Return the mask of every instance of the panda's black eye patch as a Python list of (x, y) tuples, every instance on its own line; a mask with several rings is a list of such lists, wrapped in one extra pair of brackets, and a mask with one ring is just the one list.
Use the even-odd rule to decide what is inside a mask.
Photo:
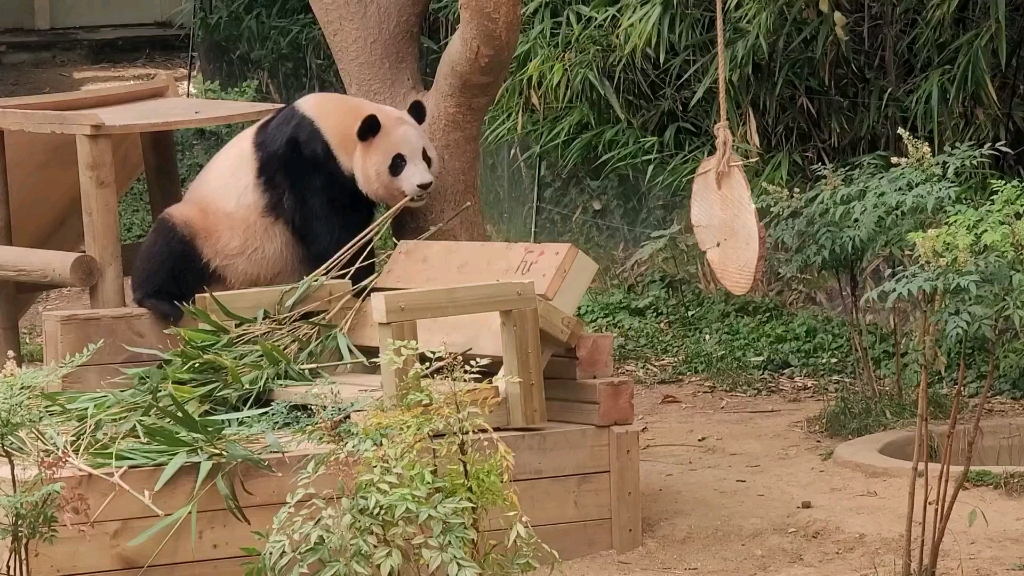
[(428, 169), (431, 168), (432, 162), (432, 161), (425, 148), (424, 148), (422, 152), (422, 157)]
[(388, 168), (389, 174), (393, 177), (398, 177), (403, 171), (407, 164), (406, 158), (402, 153), (397, 153), (392, 158)]

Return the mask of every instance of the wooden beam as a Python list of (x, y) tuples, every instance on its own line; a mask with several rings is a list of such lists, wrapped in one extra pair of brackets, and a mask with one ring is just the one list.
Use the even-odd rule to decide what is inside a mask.
[(87, 254), (8, 246), (4, 245), (0, 247), (0, 279), (59, 287), (89, 287), (96, 283), (99, 273), (98, 262)]
[(168, 207), (181, 200), (182, 194), (180, 178), (175, 147), (174, 131), (159, 131), (157, 132), (145, 132), (140, 135), (150, 207), (154, 221)]
[[(6, 362), (6, 354), (9, 350), (14, 353), (16, 359), (20, 364), (21, 356), (19, 321), (20, 317), (15, 284), (11, 282), (0, 282), (0, 362)], [(11, 213), (10, 190), (7, 169), (6, 149), (4, 132), (0, 129), (0, 245), (7, 247), (13, 246), (13, 238)]]
[(89, 366), (152, 361), (156, 359), (152, 355), (131, 351), (127, 347), (165, 351), (177, 345), (177, 336), (163, 332), (168, 326), (144, 308), (121, 308), (80, 311), (43, 312), (43, 334), (44, 364), (62, 360), (68, 356), (82, 352), (88, 345), (103, 341), (92, 357), (82, 365)]
[(537, 300), (532, 282), (493, 282), (445, 288), (431, 288), (400, 290), (372, 294), (371, 306), (374, 321), (379, 324), (448, 317), (537, 307)]
[(633, 400), (634, 396), (633, 382), (626, 378), (608, 378), (581, 381), (549, 379), (545, 381), (546, 406), (549, 420), (605, 427), (608, 426), (633, 424), (635, 412)]
[(625, 553), (641, 546), (642, 542), (640, 472), (640, 460), (639, 429), (634, 426), (609, 428), (612, 511), (612, 547), (619, 553)]
[[(212, 295), (232, 312), (238, 315), (253, 317), (262, 309), (276, 314), (284, 303), (295, 294), (296, 287), (292, 285), (285, 285), (216, 292)], [(340, 304), (345, 312), (355, 306), (350, 280), (329, 280), (324, 282), (298, 302), (290, 309), (295, 310), (321, 311), (329, 310)], [(196, 307), (205, 311), (215, 318), (221, 320), (229, 320), (228, 316), (223, 313), (208, 293), (197, 294), (195, 301)]]
[(531, 426), (547, 422), (544, 386), (538, 310), (533, 308), (500, 312), (500, 319), (504, 374), (511, 379), (505, 385), (506, 396), (508, 400), (510, 425), (514, 427)]
[(538, 299), (538, 308), (540, 320), (540, 329), (557, 342), (569, 346), (575, 346), (583, 331), (583, 324), (582, 320), (564, 312), (552, 304), (542, 299)]
[(385, 350), (398, 355), (400, 350), (395, 346), (395, 342), (412, 342), (417, 340), (417, 326), (415, 321), (385, 324), (379, 324), (378, 328), (379, 334), (380, 349), (382, 358), (381, 367), (381, 384), (385, 396), (390, 397), (398, 396), (400, 386), (404, 384), (417, 360), (417, 355), (413, 354), (400, 358), (397, 366), (391, 359), (383, 360)]
[(124, 277), (122, 265), (120, 234), (118, 222), (118, 197), (115, 178), (115, 168), (111, 135), (78, 135), (77, 140), (85, 245), (86, 253), (94, 257), (99, 265), (99, 276), (97, 281), (90, 289), (90, 300), (93, 308), (118, 308), (125, 306)]

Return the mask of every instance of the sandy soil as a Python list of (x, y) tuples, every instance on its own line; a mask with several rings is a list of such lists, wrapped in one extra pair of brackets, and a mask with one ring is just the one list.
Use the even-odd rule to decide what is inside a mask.
[[(906, 500), (906, 480), (870, 478), (859, 472), (841, 468), (824, 458), (835, 444), (807, 433), (802, 422), (821, 407), (815, 399), (770, 397), (753, 399), (703, 392), (699, 385), (653, 387), (638, 390), (637, 410), (646, 429), (643, 435), (642, 472), (644, 547), (623, 556), (607, 553), (565, 564), (564, 572), (571, 576), (639, 575), (674, 574), (801, 576), (891, 575), (899, 553)], [(1024, 571), (1024, 502), (985, 488), (964, 492), (949, 534), (943, 574), (988, 575)], [(85, 85), (105, 85), (150, 79), (156, 70), (173, 70), (181, 83), (185, 80), (184, 58), (177, 54), (130, 55), (105, 64), (75, 54), (50, 53), (18, 65), (0, 65), (0, 97), (79, 89)], [(85, 290), (66, 289), (47, 292), (21, 321), (28, 334), (38, 335), (40, 311), (88, 308), (88, 296)], [(976, 505), (988, 519), (968, 528), (967, 514)], [(681, 403), (659, 404), (665, 394), (673, 394)], [(800, 509), (801, 501), (811, 501), (812, 508)]]
[[(702, 386), (664, 386), (638, 389), (637, 410), (646, 429), (642, 436), (641, 482), (645, 544), (641, 549), (619, 557), (611, 552), (567, 563), (565, 573), (575, 576), (682, 574), (801, 576), (892, 575), (901, 549), (907, 486), (903, 478), (871, 478), (862, 473), (842, 468), (825, 459), (837, 442), (820, 438), (805, 431), (804, 420), (821, 408), (814, 399), (746, 398), (702, 391)], [(947, 536), (942, 574), (989, 575), (1024, 571), (1024, 499), (1014, 499), (992, 489), (978, 488), (963, 492)], [(968, 528), (967, 514), (976, 505), (987, 518)], [(677, 397), (682, 403), (658, 404), (666, 393)], [(800, 509), (801, 501), (811, 501), (811, 509)]]

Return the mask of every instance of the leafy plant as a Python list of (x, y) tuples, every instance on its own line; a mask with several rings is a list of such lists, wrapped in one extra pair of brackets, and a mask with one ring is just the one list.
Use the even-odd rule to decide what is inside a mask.
[(47, 454), (34, 449), (38, 438), (48, 435), (56, 424), (48, 415), (43, 397), (46, 390), (60, 382), (63, 377), (89, 358), (95, 349), (94, 345), (82, 353), (55, 365), (27, 369), (18, 367), (11, 352), (0, 376), (0, 457), (6, 466), (6, 475), (0, 487), (0, 537), (6, 544), (4, 561), (0, 573), (6, 576), (30, 576), (31, 560), (35, 555), (32, 549), (38, 543), (53, 544), (59, 522), (82, 511), (83, 501), (74, 494), (65, 492), (63, 483), (56, 480), (66, 463), (66, 454)]
[[(247, 576), (315, 574), (327, 575), (423, 573), (468, 576), (480, 574), (526, 574), (538, 569), (536, 553), (546, 551), (520, 513), (514, 493), (506, 489), (511, 482), (512, 454), (487, 427), (482, 417), (492, 406), (471, 401), (466, 391), (479, 376), (478, 363), (447, 362), (440, 353), (426, 351), (428, 363), (414, 362), (407, 381), (400, 383), (399, 396), (371, 405), (362, 423), (325, 420), (314, 439), (331, 447), (326, 453), (311, 460), (299, 477), (299, 488), (292, 493), (267, 532), (257, 534), (266, 544), (258, 560), (247, 568)], [(382, 362), (396, 364), (420, 351), (415, 342), (399, 342), (382, 354)], [(330, 479), (336, 486), (333, 491), (321, 491), (312, 486)], [(443, 370), (429, 380), (426, 374), (436, 367)], [(502, 535), (495, 537), (486, 530), (502, 529)]]

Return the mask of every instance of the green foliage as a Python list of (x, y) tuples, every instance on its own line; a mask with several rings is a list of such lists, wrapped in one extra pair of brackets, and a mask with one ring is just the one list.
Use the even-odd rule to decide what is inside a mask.
[(31, 572), (32, 546), (39, 541), (51, 545), (56, 537), (59, 520), (76, 503), (73, 495), (64, 493), (64, 484), (54, 480), (67, 462), (64, 454), (48, 455), (35, 450), (37, 439), (48, 434), (56, 426), (46, 409), (43, 393), (90, 357), (96, 347), (91, 347), (83, 353), (57, 364), (22, 370), (10, 357), (0, 373), (0, 462), (6, 465), (7, 477), (0, 487), (0, 538), (6, 546), (0, 573), (6, 576), (28, 576)]
[(1011, 496), (1018, 496), (1024, 493), (1024, 473), (1007, 471), (995, 472), (984, 469), (972, 469), (968, 472), (967, 483), (973, 486), (983, 486), (1002, 491)]
[(900, 130), (907, 148), (907, 158), (893, 158), (890, 163), (875, 157), (867, 157), (842, 168), (815, 168), (820, 180), (807, 191), (787, 191), (765, 185), (770, 193), (759, 196), (759, 203), (768, 214), (765, 224), (773, 249), (780, 252), (785, 263), (779, 267), (784, 276), (796, 276), (814, 271), (828, 273), (837, 279), (852, 282), (854, 300), (862, 296), (855, 289), (879, 260), (900, 268), (912, 245), (909, 235), (937, 224), (944, 215), (947, 206), (976, 199), (990, 173), (985, 170), (991, 148), (958, 145), (933, 158), (929, 146)]
[(196, 23), (204, 72), (234, 87), (252, 80), (262, 93), (279, 102), (289, 102), (306, 93), (317, 91), (339, 91), (341, 83), (328, 45), (308, 2), (304, 0), (215, 0), (201, 3)]
[(669, 281), (653, 276), (643, 284), (632, 288), (617, 288), (601, 291), (592, 290), (580, 306), (579, 314), (591, 330), (610, 331), (617, 335), (616, 354), (619, 359), (639, 364), (642, 373), (655, 379), (668, 379), (686, 374), (718, 374), (730, 372), (752, 375), (802, 374), (816, 376), (851, 376), (853, 370), (846, 325), (842, 319), (812, 311), (790, 311), (768, 298), (736, 297), (719, 292), (708, 294), (690, 286), (678, 286)]
[[(835, 397), (828, 400), (816, 417), (812, 419), (812, 425), (831, 437), (842, 438), (854, 438), (882, 431), (906, 427), (914, 424), (917, 414), (917, 402), (916, 391), (909, 391), (902, 397), (886, 394), (879, 397), (872, 397), (853, 387), (843, 385)], [(952, 398), (946, 391), (937, 387), (929, 389), (929, 417), (935, 421), (943, 421), (951, 415)]]
[[(182, 190), (186, 189), (188, 185), (212, 157), (218, 151), (233, 137), (246, 127), (246, 123), (180, 130), (175, 132), (177, 159)], [(133, 183), (119, 203), (119, 220), (121, 241), (125, 243), (138, 242), (144, 239), (152, 225), (152, 218), (144, 174)], [(257, 84), (253, 81), (244, 82), (234, 88), (222, 89), (217, 81), (205, 82), (200, 78), (196, 78), (193, 84), (197, 95), (202, 98), (247, 101), (257, 101)]]
[[(774, 183), (808, 178), (811, 166), (893, 148), (895, 128), (904, 126), (940, 144), (959, 141), (998, 141), (1021, 130), (1006, 105), (1020, 84), (1015, 71), (1021, 52), (1007, 49), (1007, 38), (1019, 38), (1024, 22), (1014, 4), (984, 2), (963, 4), (926, 0), (864, 5), (843, 0), (795, 3), (778, 0), (726, 3), (725, 40), (727, 48), (728, 113), (739, 145), (761, 151), (753, 170)], [(584, 167), (596, 161), (603, 170), (652, 175), (675, 190), (686, 187), (697, 163), (714, 147), (710, 129), (716, 115), (714, 4), (705, 2), (663, 2), (659, 0), (618, 0), (582, 4), (565, 0), (533, 0), (525, 3), (521, 38), (508, 80), (491, 114), (488, 135), (492, 142), (524, 137), (565, 168)], [(456, 0), (443, 0), (435, 12), (449, 10)]]
[[(534, 555), (545, 549), (519, 511), (514, 494), (506, 489), (511, 481), (513, 455), (497, 436), (490, 434), (481, 416), (491, 407), (472, 404), (461, 387), (475, 379), (479, 368), (475, 363), (466, 370), (459, 361), (438, 376), (438, 381), (452, 383), (442, 391), (429, 386), (423, 376), (428, 368), (436, 366), (442, 355), (428, 352), (428, 364), (415, 363), (409, 379), (400, 386), (399, 397), (371, 405), (365, 423), (348, 422), (320, 428), (315, 440), (332, 447), (327, 453), (311, 460), (299, 476), (299, 488), (291, 494), (267, 533), (256, 533), (266, 544), (260, 558), (247, 568), (247, 576), (277, 576), (306, 574), (338, 575), (422, 573), (472, 576), (486, 574), (527, 574), (539, 568)], [(398, 342), (398, 351), (385, 351), (383, 362), (392, 362), (420, 351), (414, 342)], [(494, 542), (483, 531), (496, 528), (486, 518), (497, 519), (507, 533)], [(332, 492), (312, 488), (314, 482), (321, 485), (329, 479), (336, 485)], [(486, 440), (495, 449), (483, 449)], [(485, 429), (482, 438), (473, 432)]]

